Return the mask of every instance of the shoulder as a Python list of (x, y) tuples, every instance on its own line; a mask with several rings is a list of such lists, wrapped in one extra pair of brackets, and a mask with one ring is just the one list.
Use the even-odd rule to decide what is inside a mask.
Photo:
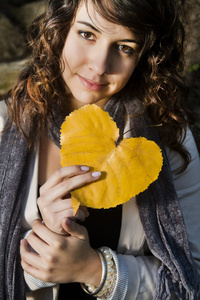
[(179, 202), (183, 217), (187, 233), (188, 239), (189, 244), (191, 252), (195, 260), (199, 273), (200, 275), (200, 240), (199, 236), (200, 228), (200, 172), (200, 160), (198, 151), (192, 134), (190, 130), (188, 129), (186, 137), (183, 143), (186, 149), (190, 152), (191, 160), (184, 172), (177, 174), (176, 170), (180, 165), (180, 155), (170, 150), (167, 151), (170, 165), (172, 170), (172, 174), (176, 191), (179, 199)]
[[(183, 146), (187, 149), (190, 154), (191, 157), (191, 161), (186, 170), (187, 172), (191, 167), (192, 166), (193, 167), (195, 163), (199, 161), (199, 155), (195, 141), (192, 133), (190, 129), (188, 127), (185, 138), (183, 142)], [(183, 160), (180, 154), (175, 151), (170, 149), (167, 147), (166, 146), (166, 151), (170, 165), (173, 176), (178, 170), (181, 166), (183, 162)]]
[(167, 148), (166, 151), (168, 158), (176, 190), (179, 197), (180, 199), (185, 194), (190, 192), (190, 196), (195, 194), (198, 197), (196, 198), (200, 197), (200, 160), (199, 155), (196, 144), (193, 137), (192, 132), (188, 128), (185, 139), (183, 143), (184, 147), (189, 151), (191, 157), (191, 161), (190, 162), (186, 169), (181, 173), (177, 173), (178, 169), (182, 166), (183, 160), (181, 156), (176, 152)]

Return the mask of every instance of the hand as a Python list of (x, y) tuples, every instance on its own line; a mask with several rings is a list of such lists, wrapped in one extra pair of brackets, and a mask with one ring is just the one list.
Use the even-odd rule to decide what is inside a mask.
[[(97, 286), (99, 285), (101, 277), (101, 261), (96, 251), (91, 248), (87, 231), (85, 227), (78, 224), (75, 221), (67, 219), (68, 220), (63, 220), (62, 225), (64, 227), (65, 231), (70, 233), (70, 236), (63, 236), (55, 233), (50, 230), (39, 220), (35, 220), (33, 224), (33, 231), (28, 235), (27, 240), (22, 240), (20, 248), (21, 256), (21, 265), (26, 272), (34, 277), (47, 282), (67, 283), (72, 282), (81, 282), (93, 284)], [(37, 253), (31, 251), (29, 245), (34, 249)]]
[[(97, 172), (88, 172), (89, 167), (73, 166), (68, 167), (60, 168), (53, 173), (46, 182), (40, 189), (40, 196), (37, 201), (38, 206), (40, 210), (43, 220), (46, 226), (54, 232), (61, 234), (66, 234), (66, 233), (61, 224), (61, 221), (65, 218), (73, 217), (74, 213), (71, 203), (70, 193), (72, 190), (99, 179), (101, 174)], [(83, 222), (88, 215), (87, 208), (80, 207), (80, 208), (74, 218)]]

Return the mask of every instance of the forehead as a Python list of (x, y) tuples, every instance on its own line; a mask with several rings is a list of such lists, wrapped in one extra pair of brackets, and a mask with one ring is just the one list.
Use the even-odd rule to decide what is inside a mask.
[(91, 0), (87, 1), (81, 1), (81, 3), (78, 9), (77, 10), (74, 20), (74, 22), (78, 22), (82, 21), (87, 22), (91, 24), (95, 27), (102, 32), (108, 33), (112, 34), (120, 32), (125, 32), (131, 34), (132, 34), (131, 30), (130, 30), (126, 27), (122, 26), (122, 25), (111, 22), (105, 18), (100, 15), (97, 11), (94, 4), (93, 4)]

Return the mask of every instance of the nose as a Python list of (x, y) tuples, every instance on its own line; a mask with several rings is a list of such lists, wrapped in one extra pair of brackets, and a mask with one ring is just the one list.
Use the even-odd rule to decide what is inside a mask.
[(98, 44), (98, 46), (93, 48), (91, 52), (90, 50), (88, 61), (88, 65), (89, 69), (93, 70), (97, 75), (101, 76), (104, 74), (109, 74), (111, 70), (112, 59), (111, 56), (110, 49), (104, 45), (99, 46)]

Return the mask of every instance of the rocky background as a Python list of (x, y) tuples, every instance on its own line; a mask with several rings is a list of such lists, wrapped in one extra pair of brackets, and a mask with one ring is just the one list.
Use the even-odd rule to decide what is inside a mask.
[[(44, 11), (46, 3), (46, 0), (0, 0), (0, 99), (4, 98), (6, 93), (11, 87), (21, 69), (26, 62), (27, 50), (26, 32), (29, 25), (33, 19)], [(184, 22), (186, 33), (186, 55), (185, 74), (190, 84), (190, 88), (188, 96), (188, 102), (195, 118), (195, 122), (192, 128), (197, 144), (200, 150), (200, 0), (180, 0), (184, 8)]]
[(30, 2), (27, 0), (1, 0), (0, 7), (0, 99), (2, 99), (13, 84), (19, 72), (25, 63), (26, 61), (26, 44), (27, 46), (26, 34), (28, 26), (35, 17), (43, 12), (45, 8), (45, 1), (38, 1)]

